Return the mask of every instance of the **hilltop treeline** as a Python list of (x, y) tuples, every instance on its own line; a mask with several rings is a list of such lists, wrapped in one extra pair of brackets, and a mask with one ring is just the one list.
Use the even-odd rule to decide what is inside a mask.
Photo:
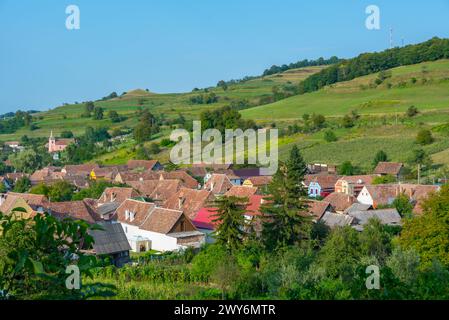
[(440, 59), (449, 58), (449, 39), (444, 39), (434, 38), (430, 40), (416, 45), (411, 45), (404, 47), (390, 49), (382, 52), (362, 54), (355, 58), (342, 61), (323, 70), (318, 73), (311, 76), (300, 83), (299, 90), (300, 94), (319, 90), (325, 86), (344, 81), (348, 81), (358, 77), (376, 73), (385, 70), (401, 66), (416, 64), (428, 61), (434, 61)]
[(285, 64), (281, 66), (274, 65), (268, 69), (267, 69), (263, 72), (263, 76), (266, 76), (275, 74), (287, 71), (287, 70), (307, 67), (316, 66), (330, 65), (338, 63), (342, 61), (344, 61), (335, 56), (332, 57), (328, 59), (325, 59), (321, 57), (319, 59), (313, 60), (309, 60), (307, 59), (296, 62), (297, 63), (292, 63), (288, 65)]
[[(32, 117), (30, 112), (25, 112), (20, 110), (15, 113), (11, 113), (7, 114), (9, 116), (4, 118), (4, 120), (0, 120), (0, 134), (10, 134), (15, 132), (19, 129), (25, 126), (30, 126), (32, 125)], [(32, 129), (31, 127), (29, 128)]]

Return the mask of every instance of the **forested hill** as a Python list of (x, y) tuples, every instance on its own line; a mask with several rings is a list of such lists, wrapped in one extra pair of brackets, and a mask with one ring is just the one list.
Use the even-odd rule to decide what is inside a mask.
[(397, 67), (421, 63), (422, 62), (433, 61), (449, 58), (449, 39), (434, 38), (423, 43), (390, 49), (382, 52), (372, 53), (364, 53), (355, 58), (344, 60), (325, 69), (311, 76), (300, 83), (299, 90), (299, 94), (316, 91), (324, 87), (338, 82), (347, 81), (363, 76)]

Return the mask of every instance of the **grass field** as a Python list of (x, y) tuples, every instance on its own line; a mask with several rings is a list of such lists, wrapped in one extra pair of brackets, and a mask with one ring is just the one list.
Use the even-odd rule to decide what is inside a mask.
[[(356, 109), (361, 115), (376, 114), (388, 114), (398, 112), (404, 112), (409, 106), (414, 105), (421, 110), (449, 110), (449, 60), (436, 61), (392, 69), (392, 78), (374, 89), (369, 87), (376, 78), (377, 74), (362, 77), (346, 82), (338, 83), (316, 92), (295, 96), (270, 104), (241, 111), (245, 119), (264, 120), (271, 119), (274, 114), (277, 120), (299, 119), (304, 114), (318, 113), (330, 116), (340, 116)], [(416, 78), (417, 82), (413, 84), (409, 79)], [(387, 83), (391, 83), (393, 87), (389, 89)]]

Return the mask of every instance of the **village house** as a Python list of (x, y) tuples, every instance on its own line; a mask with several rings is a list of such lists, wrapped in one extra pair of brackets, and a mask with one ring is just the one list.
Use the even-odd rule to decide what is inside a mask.
[(308, 163), (307, 168), (308, 173), (313, 175), (318, 174), (326, 174), (335, 175), (336, 173), (336, 167), (335, 165), (321, 164), (309, 164)]
[[(199, 231), (203, 232), (206, 236), (206, 243), (214, 243), (213, 233), (216, 229), (218, 222), (215, 222), (218, 208), (209, 207), (201, 208), (192, 222)], [(246, 228), (254, 230), (256, 232), (261, 232), (261, 224), (257, 217), (260, 217), (262, 214), (260, 210), (261, 205), (264, 203), (264, 196), (258, 195), (254, 195), (250, 197), (245, 210), (244, 216), (246, 223)]]
[(100, 168), (98, 164), (81, 164), (79, 165), (67, 165), (62, 168), (61, 172), (68, 175), (79, 176), (89, 176), (92, 171), (92, 170)]
[(325, 213), (320, 220), (321, 221), (331, 229), (335, 228), (340, 227), (350, 226), (354, 218), (348, 215), (341, 214), (327, 211)]
[(378, 176), (374, 175), (358, 175), (356, 176), (345, 176), (340, 178), (335, 184), (335, 192), (342, 193), (349, 195), (356, 196), (356, 198), (365, 185), (371, 185), (373, 180)]
[(92, 236), (94, 240), (92, 253), (100, 257), (104, 257), (106, 256), (110, 258), (113, 265), (117, 267), (121, 267), (130, 262), (130, 253), (131, 247), (126, 237), (126, 235), (121, 224), (117, 223), (98, 223), (103, 230), (89, 230), (88, 233)]
[(272, 176), (255, 176), (257, 177), (252, 177), (248, 178), (244, 181), (242, 185), (244, 186), (251, 187), (255, 187), (260, 189), (266, 191), (267, 189), (268, 184), (270, 184), (273, 178)]
[(341, 214), (348, 208), (358, 200), (353, 196), (341, 193), (335, 192), (328, 195), (325, 199), (324, 197), (324, 201), (329, 202), (334, 209), (336, 213), (340, 213)]
[(179, 180), (181, 183), (183, 187), (194, 189), (200, 189), (201, 185), (196, 179), (191, 176), (186, 172), (182, 170), (176, 170), (178, 171), (173, 171), (167, 172), (163, 171), (159, 173), (159, 179), (162, 180)]
[(206, 206), (206, 203), (212, 202), (215, 198), (211, 191), (203, 190), (198, 190), (182, 187), (179, 191), (167, 199), (163, 205), (164, 208), (183, 211), (188, 218), (193, 220), (196, 216), (200, 209)]
[(355, 230), (359, 231), (363, 231), (365, 225), (372, 219), (378, 219), (383, 225), (396, 226), (401, 226), (401, 217), (396, 209), (392, 208), (392, 209), (368, 210), (353, 211), (348, 215), (352, 218), (351, 225)]
[(0, 184), (2, 184), (6, 190), (10, 190), (12, 187), (6, 178), (2, 176), (0, 176)]
[(388, 184), (386, 185), (379, 185), (365, 186), (362, 190), (357, 198), (359, 203), (370, 205), (375, 209), (381, 206), (391, 205), (397, 197), (403, 194), (409, 198), (414, 207), (414, 212), (418, 214), (422, 214), (422, 202), (426, 199), (428, 195), (439, 190), (439, 186), (409, 184)]
[(154, 171), (159, 171), (163, 170), (163, 166), (156, 160), (129, 160), (127, 163), (127, 167), (129, 171), (135, 170), (139, 170), (139, 169), (143, 170)]
[(141, 195), (150, 199), (156, 203), (162, 203), (174, 194), (180, 190), (182, 186), (182, 182), (179, 180), (170, 180), (153, 180), (135, 181), (129, 182), (129, 185), (139, 192)]
[(5, 146), (11, 149), (15, 152), (19, 152), (23, 150), (24, 150), (24, 148), (20, 143), (19, 141), (7, 141), (9, 142), (5, 142), (4, 145)]
[(403, 174), (404, 165), (402, 163), (388, 162), (379, 162), (374, 171), (375, 174), (383, 176), (390, 175), (394, 177), (399, 180), (400, 179), (402, 174)]
[[(30, 206), (26, 200), (18, 195), (8, 194), (10, 195), (0, 195), (0, 212), (7, 215), (14, 215), (15, 218), (22, 219), (28, 219), (34, 217), (37, 211)], [(25, 210), (25, 212), (14, 210), (20, 208)], [(35, 208), (37, 207), (32, 206)]]
[(68, 218), (76, 220), (81, 220), (86, 222), (92, 224), (103, 221), (102, 217), (97, 213), (96, 208), (96, 201), (92, 199), (83, 199), (85, 200), (62, 202), (49, 202), (44, 205), (44, 211), (55, 217), (59, 219), (64, 219)]
[(182, 211), (163, 208), (158, 207), (153, 203), (144, 202), (130, 199), (126, 199), (117, 210), (117, 221), (122, 225), (131, 248), (135, 252), (144, 252), (149, 250), (166, 251), (174, 251), (181, 250), (188, 247), (199, 247), (204, 243), (205, 239), (204, 234), (198, 231)]
[(311, 198), (325, 197), (335, 191), (335, 184), (339, 178), (339, 177), (335, 175), (323, 174), (317, 174), (313, 175), (306, 175), (303, 183), (306, 188), (308, 192), (308, 196)]
[(233, 186), (230, 190), (225, 193), (225, 197), (230, 197), (249, 198), (254, 195), (258, 192), (258, 188), (254, 187), (240, 186)]
[(215, 196), (219, 195), (223, 195), (234, 186), (226, 174), (212, 174), (211, 178), (205, 183), (204, 188), (206, 190), (212, 192)]
[(104, 190), (102, 194), (99, 198), (98, 201), (98, 205), (100, 206), (104, 204), (115, 202), (119, 203), (120, 204), (126, 200), (132, 198), (139, 197), (140, 195), (137, 191), (132, 188), (118, 187), (109, 187)]
[(48, 199), (43, 195), (37, 195), (33, 194), (23, 193), (8, 192), (8, 193), (0, 195), (0, 211), (4, 213), (10, 212), (10, 211), (18, 206), (14, 207), (14, 204), (17, 198), (23, 199), (26, 203), (29, 206), (36, 212), (43, 212), (44, 208), (48, 202)]
[(320, 221), (323, 216), (326, 212), (333, 212), (334, 208), (333, 210), (331, 203), (324, 201), (320, 201), (312, 200), (308, 202), (308, 215), (312, 217), (315, 222)]

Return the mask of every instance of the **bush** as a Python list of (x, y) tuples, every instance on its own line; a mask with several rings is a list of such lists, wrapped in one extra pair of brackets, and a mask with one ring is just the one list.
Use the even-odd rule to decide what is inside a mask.
[(421, 145), (426, 145), (430, 144), (434, 142), (434, 139), (430, 130), (424, 129), (423, 129), (419, 131), (416, 140), (416, 142)]
[(324, 137), (325, 141), (330, 142), (334, 142), (338, 140), (337, 136), (335, 134), (332, 130), (326, 130), (324, 134)]

